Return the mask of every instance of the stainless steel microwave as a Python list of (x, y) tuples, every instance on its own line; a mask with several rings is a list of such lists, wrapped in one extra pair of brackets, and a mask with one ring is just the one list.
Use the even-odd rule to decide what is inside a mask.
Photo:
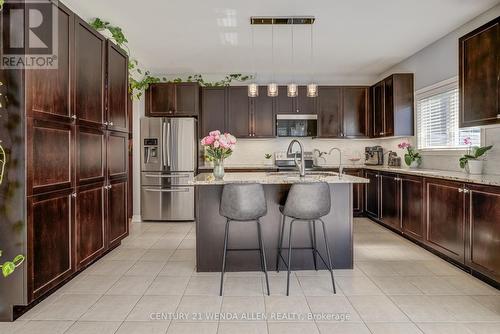
[(313, 137), (317, 136), (317, 115), (311, 114), (280, 114), (276, 116), (276, 132), (278, 137)]

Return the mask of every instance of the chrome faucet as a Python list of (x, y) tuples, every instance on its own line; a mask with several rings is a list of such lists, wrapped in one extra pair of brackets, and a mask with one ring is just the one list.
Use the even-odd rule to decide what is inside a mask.
[(339, 178), (341, 178), (343, 174), (342, 159), (342, 151), (338, 148), (335, 147), (331, 149), (330, 150), (328, 154), (331, 155), (332, 152), (336, 150), (337, 151), (339, 152)]
[(300, 177), (304, 177), (305, 175), (305, 167), (304, 154), (304, 150), (303, 146), (301, 142), (295, 139), (293, 139), (290, 143), (287, 150), (287, 155), (292, 154), (292, 150), (295, 143), (298, 143), (300, 150), (301, 157), (300, 160), (300, 165), (297, 159), (297, 152), (294, 153), (294, 160), (295, 164), (298, 168), (299, 169)]

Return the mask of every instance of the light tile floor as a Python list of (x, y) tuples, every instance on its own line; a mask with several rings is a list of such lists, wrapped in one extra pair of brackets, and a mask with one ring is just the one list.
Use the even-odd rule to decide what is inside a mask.
[[(500, 292), (476, 279), (401, 237), (366, 219), (354, 219), (355, 266), (354, 270), (336, 270), (337, 295), (332, 295), (328, 272), (300, 271), (294, 273), (291, 280), (291, 296), (285, 297), (286, 273), (270, 273), (271, 296), (265, 296), (265, 282), (261, 273), (228, 273), (223, 297), (218, 297), (219, 275), (195, 272), (195, 235), (193, 223), (137, 223), (132, 225), (130, 235), (121, 245), (13, 323), (0, 323), (0, 333), (30, 334), (89, 333), (147, 334), (198, 333), (254, 333), (298, 333), (302, 334), (315, 333), (454, 333), (500, 333)], [(219, 314), (253, 315), (253, 319), (217, 319), (212, 315)], [(320, 319), (308, 319), (309, 313), (326, 315)], [(176, 314), (175, 320), (162, 317), (162, 312)], [(267, 321), (258, 315), (268, 314)], [(152, 320), (151, 315), (160, 319)]]

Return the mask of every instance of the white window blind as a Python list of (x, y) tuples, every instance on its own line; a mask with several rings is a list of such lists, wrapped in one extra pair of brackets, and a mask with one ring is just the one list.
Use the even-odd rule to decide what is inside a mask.
[(473, 145), (480, 145), (481, 136), (480, 133), (480, 128), (475, 128), (459, 129), (459, 102), (458, 83), (454, 80), (417, 94), (416, 98), (417, 102), (417, 133), (418, 149), (425, 149), (467, 148), (463, 142), (465, 138), (469, 137)]

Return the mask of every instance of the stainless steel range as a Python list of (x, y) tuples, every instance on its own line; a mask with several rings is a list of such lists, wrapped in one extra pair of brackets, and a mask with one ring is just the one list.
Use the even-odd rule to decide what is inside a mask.
[(194, 220), (194, 189), (188, 182), (193, 179), (196, 168), (197, 154), (196, 119), (192, 118), (141, 118), (141, 215), (143, 220), (164, 221), (185, 221)]

